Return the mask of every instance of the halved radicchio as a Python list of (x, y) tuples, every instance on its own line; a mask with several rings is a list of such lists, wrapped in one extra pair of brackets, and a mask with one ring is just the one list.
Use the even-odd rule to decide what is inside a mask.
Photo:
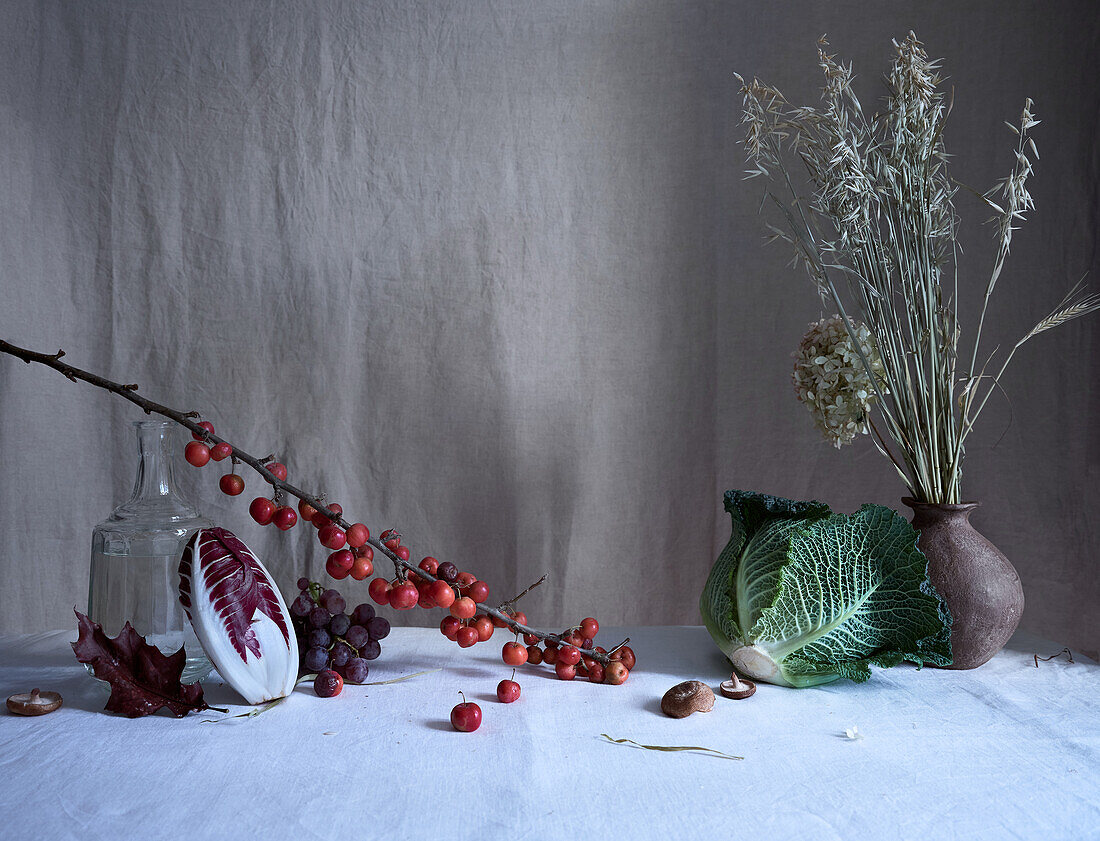
[(288, 609), (277, 587), (262, 564), (246, 545), (226, 529), (217, 527), (198, 531), (190, 540), (180, 562), (179, 598), (205, 651), (223, 678), (252, 705), (286, 696), (294, 689), (298, 671), (298, 650)]

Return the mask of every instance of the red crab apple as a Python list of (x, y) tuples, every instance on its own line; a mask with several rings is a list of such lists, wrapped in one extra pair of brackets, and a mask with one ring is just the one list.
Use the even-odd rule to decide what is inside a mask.
[(633, 669), (636, 663), (636, 656), (632, 649), (628, 646), (623, 645), (611, 655), (611, 659), (615, 661), (621, 661), (628, 670)]
[(460, 620), (448, 615), (441, 620), (440, 627), (441, 632), (451, 641), (457, 641), (457, 637), (459, 630), (463, 627)]
[[(346, 536), (342, 529), (330, 523), (319, 530), (319, 540), (323, 546), (333, 550), (339, 550), (343, 548), (346, 542)], [(318, 517), (324, 516), (319, 514)]]
[(555, 670), (559, 679), (564, 680), (574, 680), (577, 674), (577, 667), (573, 664), (569, 664), (563, 661), (558, 660), (555, 665)]
[(381, 605), (389, 604), (390, 588), (389, 582), (382, 578), (374, 578), (368, 587), (368, 594), (372, 600)]
[(245, 484), (243, 479), (240, 475), (233, 473), (222, 475), (219, 481), (219, 486), (222, 492), (228, 495), (235, 496), (241, 494), (245, 488)]
[(478, 639), (481, 643), (491, 638), (494, 631), (494, 627), (490, 618), (484, 614), (476, 618), (472, 625), (476, 630), (478, 634)]
[(455, 594), (453, 589), (447, 582), (438, 580), (431, 583), (429, 587), (429, 593), (433, 601), (441, 608), (449, 608), (455, 603)]
[(604, 668), (604, 682), (613, 685), (620, 685), (626, 681), (629, 675), (629, 671), (623, 662), (618, 660), (614, 660)]
[(185, 457), (186, 461), (194, 466), (201, 467), (209, 462), (211, 455), (209, 447), (202, 443), (196, 441), (192, 441), (187, 444), (185, 448)]
[(419, 593), (415, 585), (408, 581), (396, 584), (390, 591), (389, 602), (392, 607), (399, 610), (410, 609), (416, 606), (419, 598)]
[(285, 531), (293, 527), (297, 521), (297, 516), (292, 508), (288, 506), (282, 506), (277, 508), (272, 516), (272, 521), (278, 529)]
[(517, 642), (514, 641), (505, 643), (502, 650), (502, 659), (507, 665), (516, 666), (522, 665), (528, 661), (528, 652), (526, 648)]
[(480, 727), (482, 720), (482, 711), (478, 704), (466, 700), (463, 693), (463, 701), (451, 710), (450, 719), (452, 726), (457, 730), (463, 732), (474, 732)]
[[(521, 692), (521, 688), (519, 684), (510, 678), (499, 681), (496, 692), (499, 701), (503, 703), (512, 703), (519, 699)], [(513, 677), (515, 673), (513, 670)]]
[(468, 619), (473, 618), (477, 610), (476, 604), (468, 597), (461, 597), (454, 602), (450, 608), (451, 615), (461, 619)]
[(257, 497), (250, 505), (249, 510), (250, 514), (255, 521), (261, 525), (266, 525), (270, 523), (277, 508), (276, 504), (271, 500), (264, 497)]
[(359, 581), (364, 580), (372, 575), (374, 570), (373, 566), (372, 555), (365, 555), (356, 556), (351, 569), (350, 574), (353, 579)]
[(225, 442), (221, 442), (210, 448), (211, 458), (215, 461), (221, 461), (233, 454), (232, 446)]
[(347, 543), (354, 548), (362, 547), (369, 540), (370, 534), (369, 530), (363, 523), (354, 523), (348, 530), (346, 534)]

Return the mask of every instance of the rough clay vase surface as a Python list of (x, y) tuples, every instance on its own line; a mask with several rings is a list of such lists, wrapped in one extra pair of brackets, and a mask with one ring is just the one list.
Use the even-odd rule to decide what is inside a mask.
[(1005, 645), (1019, 623), (1024, 607), (1023, 591), (1018, 574), (1006, 557), (970, 524), (969, 516), (979, 503), (942, 504), (922, 503), (907, 496), (901, 501), (915, 512), (911, 523), (919, 533), (918, 547), (928, 558), (929, 579), (946, 601), (953, 619), (951, 634), (953, 661), (950, 669), (973, 669), (987, 662)]

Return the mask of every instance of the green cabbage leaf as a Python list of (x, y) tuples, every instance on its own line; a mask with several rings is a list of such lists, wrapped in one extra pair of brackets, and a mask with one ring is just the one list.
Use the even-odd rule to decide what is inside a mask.
[(870, 677), (870, 665), (888, 668), (904, 661), (942, 666), (951, 664), (950, 612), (927, 577), (927, 560), (917, 547), (917, 532), (896, 511), (869, 503), (852, 515), (836, 514), (821, 502), (799, 502), (757, 493), (733, 490), (725, 493), (725, 507), (734, 521), (730, 540), (715, 563), (701, 597), (700, 608), (706, 628), (737, 670), (750, 678), (792, 687), (805, 687), (845, 678), (861, 683)]

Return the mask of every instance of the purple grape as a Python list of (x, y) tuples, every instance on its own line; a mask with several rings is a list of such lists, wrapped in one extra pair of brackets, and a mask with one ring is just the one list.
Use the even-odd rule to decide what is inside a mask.
[(298, 589), (304, 592), (308, 590), (310, 582), (308, 578), (304, 577), (300, 577), (297, 582)]
[(364, 603), (357, 606), (351, 616), (353, 624), (365, 626), (368, 622), (376, 616), (376, 611), (373, 605)]
[(307, 637), (307, 647), (317, 647), (326, 648), (331, 644), (332, 640), (329, 632), (324, 629), (320, 628), (311, 630)]
[(293, 602), (290, 609), (291, 617), (300, 618), (305, 618), (314, 607), (312, 600), (307, 596), (303, 594), (297, 597)]
[(348, 644), (355, 649), (359, 649), (367, 643), (370, 637), (369, 632), (366, 627), (359, 625), (352, 625), (343, 636)]
[(303, 659), (303, 666), (309, 672), (319, 672), (327, 667), (329, 657), (328, 653), (324, 648), (314, 647), (308, 649)]
[(324, 670), (318, 674), (314, 681), (314, 687), (316, 694), (320, 697), (333, 697), (339, 694), (343, 686), (343, 681), (340, 675), (336, 672), (332, 670)]
[(323, 628), (327, 626), (330, 620), (330, 614), (324, 607), (317, 606), (310, 611), (308, 619), (310, 627), (315, 628)]
[(372, 660), (378, 658), (381, 652), (380, 644), (377, 641), (372, 639), (359, 648), (359, 657), (365, 660)]
[(341, 668), (346, 665), (349, 660), (355, 655), (350, 647), (344, 643), (338, 642), (333, 647), (331, 651), (331, 658), (334, 666)]
[(444, 562), (438, 566), (436, 577), (453, 584), (456, 579), (459, 571), (453, 563), (449, 562)]
[(344, 613), (338, 613), (331, 617), (329, 625), (329, 629), (334, 636), (344, 636), (351, 624), (350, 618)]
[(352, 657), (343, 668), (343, 674), (346, 681), (355, 684), (361, 684), (365, 682), (369, 673), (369, 667), (366, 661), (357, 657)]
[(321, 605), (331, 614), (335, 615), (343, 612), (346, 607), (346, 602), (339, 592), (333, 589), (327, 589), (321, 595), (319, 601)]
[(390, 622), (384, 617), (377, 616), (368, 622), (366, 627), (372, 640), (380, 640), (385, 638), (390, 632)]

